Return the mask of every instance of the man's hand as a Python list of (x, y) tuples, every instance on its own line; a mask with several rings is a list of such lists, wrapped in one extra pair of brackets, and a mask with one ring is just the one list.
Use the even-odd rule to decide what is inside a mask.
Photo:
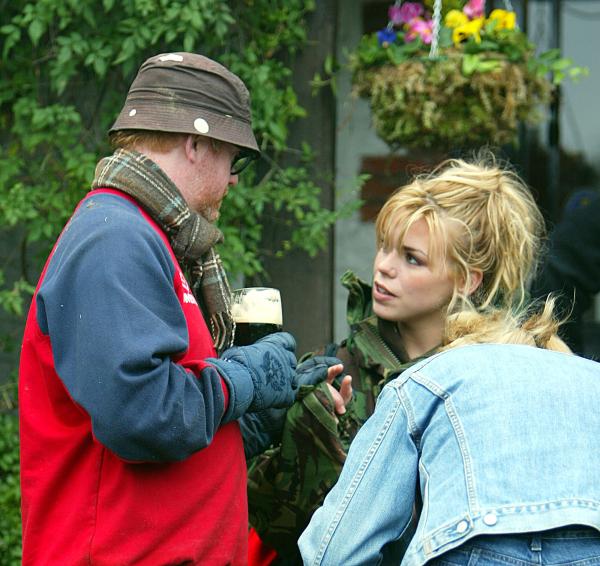
[(227, 383), (230, 393), (230, 403), (234, 406), (229, 408), (224, 418), (224, 422), (237, 418), (247, 411), (253, 412), (271, 408), (282, 408), (290, 406), (294, 401), (296, 393), (296, 372), (295, 341), (291, 333), (279, 332), (270, 335), (249, 346), (232, 347), (225, 351), (219, 359), (211, 358), (206, 360), (215, 367)]

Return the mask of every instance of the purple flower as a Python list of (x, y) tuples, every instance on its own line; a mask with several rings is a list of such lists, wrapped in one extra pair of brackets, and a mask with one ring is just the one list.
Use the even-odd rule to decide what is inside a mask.
[(377, 32), (377, 37), (379, 45), (386, 46), (391, 43), (395, 41), (397, 37), (396, 31), (385, 29), (383, 29)]
[(389, 7), (388, 14), (389, 20), (396, 25), (407, 24), (412, 20), (422, 15), (424, 10), (421, 4), (414, 2), (404, 2), (401, 6), (393, 5)]
[(388, 10), (388, 15), (389, 21), (393, 23), (395, 25), (399, 25), (402, 23), (401, 16), (401, 10), (400, 6), (395, 5), (391, 5)]

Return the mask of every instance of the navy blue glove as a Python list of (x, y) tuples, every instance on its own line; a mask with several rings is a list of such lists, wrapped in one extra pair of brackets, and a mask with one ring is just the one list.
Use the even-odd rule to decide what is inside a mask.
[(329, 367), (339, 364), (344, 364), (341, 360), (335, 357), (329, 356), (314, 356), (299, 364), (296, 370), (296, 383), (298, 388), (304, 385), (315, 385), (325, 380), (327, 373)]
[(242, 435), (246, 459), (249, 460), (262, 452), (272, 445), (280, 442), (283, 427), (285, 420), (287, 409), (283, 408), (270, 408), (258, 412), (246, 413), (238, 419)]
[[(243, 414), (239, 421), (244, 443), (246, 458), (249, 459), (262, 452), (271, 445), (280, 443), (282, 431), (288, 409), (278, 408), (271, 408), (256, 412)], [(316, 356), (301, 363), (296, 370), (295, 382), (298, 388), (304, 385), (315, 385), (326, 379), (328, 367), (343, 363), (338, 358), (327, 356)]]
[(271, 334), (251, 345), (228, 348), (218, 359), (210, 358), (205, 361), (215, 366), (227, 384), (230, 396), (228, 409), (222, 422), (227, 422), (236, 418), (247, 412), (254, 412), (273, 407), (280, 408), (289, 406), (294, 402), (296, 385), (295, 380), (296, 357), (294, 353), (296, 345), (293, 336), (288, 333), (282, 332)]

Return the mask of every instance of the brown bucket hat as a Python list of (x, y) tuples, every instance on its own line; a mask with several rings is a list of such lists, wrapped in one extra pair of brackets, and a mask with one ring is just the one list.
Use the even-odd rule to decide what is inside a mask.
[(240, 78), (215, 61), (198, 54), (182, 52), (155, 55), (142, 64), (130, 88), (124, 106), (108, 134), (121, 130), (148, 130), (201, 135), (230, 143), (247, 150), (256, 158), (261, 154), (252, 130), (249, 92)]

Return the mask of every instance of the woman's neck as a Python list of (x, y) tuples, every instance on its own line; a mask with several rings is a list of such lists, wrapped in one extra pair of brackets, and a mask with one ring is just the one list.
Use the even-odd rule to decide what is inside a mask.
[(422, 322), (415, 324), (400, 322), (397, 323), (398, 330), (401, 337), (404, 348), (410, 360), (417, 358), (430, 351), (441, 344), (443, 332), (443, 324), (438, 320), (426, 324)]

